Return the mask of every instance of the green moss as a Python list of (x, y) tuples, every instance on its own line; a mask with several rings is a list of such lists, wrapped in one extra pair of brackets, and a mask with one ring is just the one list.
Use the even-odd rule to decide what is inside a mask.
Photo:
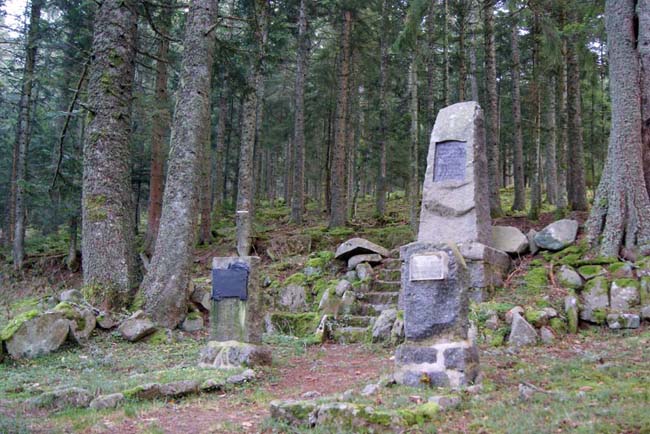
[(107, 202), (106, 197), (102, 195), (88, 195), (85, 200), (85, 204), (86, 214), (87, 218), (92, 222), (98, 222), (106, 220), (107, 216), (106, 204)]
[(592, 319), (594, 323), (599, 324), (604, 324), (606, 321), (608, 313), (607, 309), (603, 308), (597, 308), (592, 311)]
[(586, 259), (582, 259), (576, 262), (574, 266), (578, 267), (586, 265), (605, 265), (614, 263), (618, 262), (617, 258), (609, 257), (595, 257), (597, 258)]
[(377, 228), (371, 228), (367, 229), (363, 232), (363, 236), (373, 242), (390, 249), (410, 243), (414, 240), (414, 235), (410, 226), (411, 225), (390, 225)]
[(375, 411), (371, 412), (363, 411), (362, 416), (365, 420), (371, 424), (375, 425), (386, 426), (390, 426), (394, 415), (387, 411)]
[(421, 425), (431, 420), (436, 416), (439, 411), (439, 406), (434, 403), (426, 403), (412, 409), (404, 409), (398, 410), (398, 414), (402, 419), (406, 425)]
[(11, 338), (13, 335), (20, 327), (23, 323), (39, 315), (40, 312), (35, 309), (20, 314), (12, 319), (0, 332), (0, 341), (5, 341)]
[(137, 399), (139, 394), (145, 389), (141, 386), (135, 386), (135, 387), (122, 391), (122, 393), (126, 399)]
[(537, 267), (544, 266), (546, 262), (540, 259), (535, 259), (531, 261), (529, 265), (532, 267)]
[(614, 273), (620, 270), (626, 266), (627, 265), (623, 262), (616, 262), (608, 266), (608, 268), (609, 272)]
[(186, 318), (189, 320), (196, 320), (200, 318), (201, 318), (201, 314), (198, 312), (194, 311), (189, 313), (188, 314)]
[(608, 282), (606, 278), (601, 276), (602, 277), (597, 277), (587, 282), (585, 286), (585, 291), (592, 292), (597, 286), (598, 290), (594, 295), (608, 295)]
[(547, 288), (549, 284), (548, 275), (546, 268), (542, 267), (531, 268), (527, 273), (524, 278), (524, 283), (526, 290), (532, 293), (538, 293)]
[(509, 335), (510, 331), (509, 327), (503, 327), (496, 330), (484, 329), (485, 342), (494, 347), (498, 347), (503, 345), (507, 336)]
[(321, 318), (320, 314), (315, 312), (299, 313), (290, 313), (276, 312), (271, 314), (271, 321), (273, 325), (280, 333), (300, 337), (305, 337), (313, 335), (318, 327)]
[(650, 304), (650, 277), (646, 276), (640, 278), (639, 293), (641, 306), (645, 306)]
[(156, 346), (169, 344), (169, 337), (167, 333), (167, 330), (163, 329), (158, 329), (152, 334), (148, 337), (147, 342), (148, 344)]
[(307, 282), (307, 277), (302, 273), (294, 273), (294, 274), (285, 279), (283, 283), (286, 285), (305, 285)]
[(398, 310), (397, 313), (397, 319), (403, 321), (404, 319), (404, 311), (402, 310)]
[(555, 317), (550, 319), (549, 324), (550, 326), (556, 333), (561, 335), (566, 333), (567, 331), (567, 325), (565, 321), (558, 317)]
[(315, 268), (319, 268), (324, 269), (334, 258), (334, 253), (330, 251), (321, 251), (311, 255), (310, 259), (307, 261), (306, 266)]
[(345, 237), (354, 234), (354, 230), (352, 228), (342, 227), (336, 227), (328, 230), (329, 235), (333, 237)]
[(524, 315), (526, 320), (527, 321), (532, 324), (539, 327), (540, 326), (544, 325), (544, 321), (547, 317), (545, 313), (545, 312), (537, 310), (527, 310)]
[(144, 294), (142, 291), (138, 291), (135, 296), (130, 306), (129, 310), (133, 312), (140, 310), (144, 307), (145, 301)]
[(73, 305), (67, 302), (62, 302), (53, 308), (53, 311), (62, 313), (65, 317), (67, 319), (71, 321), (75, 321), (79, 330), (84, 329), (86, 324), (85, 318), (77, 311)]
[(588, 279), (601, 274), (604, 270), (602, 266), (598, 265), (584, 265), (579, 268), (578, 271), (582, 276)]
[(614, 282), (619, 288), (626, 287), (633, 287), (638, 289), (639, 287), (639, 283), (636, 279), (630, 278), (619, 278), (614, 280)]
[(92, 305), (100, 305), (105, 302), (109, 298), (109, 294), (105, 287), (98, 284), (91, 283), (83, 286), (80, 290), (85, 300), (86, 300)]

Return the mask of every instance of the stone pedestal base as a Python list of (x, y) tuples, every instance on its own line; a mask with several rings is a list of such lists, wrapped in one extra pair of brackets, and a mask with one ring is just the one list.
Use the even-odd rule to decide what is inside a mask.
[(406, 343), (397, 348), (395, 359), (396, 367), (394, 378), (398, 383), (413, 387), (450, 387), (455, 388), (473, 384), (477, 378), (479, 371), (479, 357), (477, 347), (468, 340), (462, 341), (444, 342), (428, 345), (421, 343)]

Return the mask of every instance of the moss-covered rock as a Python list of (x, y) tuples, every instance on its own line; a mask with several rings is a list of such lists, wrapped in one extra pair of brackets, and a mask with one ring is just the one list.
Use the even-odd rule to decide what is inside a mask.
[(590, 280), (596, 277), (598, 277), (606, 274), (606, 270), (602, 266), (598, 265), (584, 265), (578, 268), (578, 273), (586, 280)]
[(525, 313), (525, 318), (529, 323), (538, 328), (539, 328), (548, 324), (549, 317), (547, 312), (543, 310), (528, 309)]
[(613, 279), (632, 278), (633, 276), (633, 272), (632, 268), (629, 264), (622, 262), (617, 262), (608, 266), (608, 270), (611, 275)]
[(0, 332), (0, 341), (5, 341), (11, 338), (15, 332), (19, 329), (22, 324), (27, 321), (34, 318), (39, 315), (39, 311), (35, 309), (28, 311), (24, 312), (10, 320)]
[(551, 318), (549, 322), (550, 326), (557, 335), (562, 335), (567, 333), (567, 325), (566, 321), (558, 317), (554, 318)]
[(313, 335), (316, 331), (320, 323), (321, 315), (315, 312), (293, 313), (275, 312), (270, 315), (272, 326), (280, 333), (300, 337), (307, 337)]

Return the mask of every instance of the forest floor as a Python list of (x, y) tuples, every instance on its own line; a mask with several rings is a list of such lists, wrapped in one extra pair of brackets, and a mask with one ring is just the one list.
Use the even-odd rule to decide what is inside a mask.
[[(222, 392), (166, 401), (129, 401), (115, 410), (66, 409), (56, 412), (32, 409), (21, 404), (25, 399), (60, 385), (76, 385), (95, 392), (109, 393), (146, 382), (224, 376), (228, 373), (204, 372), (196, 368), (197, 355), (207, 339), (207, 333), (180, 336), (176, 342), (158, 347), (142, 342), (130, 344), (111, 332), (96, 332), (86, 346), (71, 347), (40, 359), (0, 363), (0, 432), (161, 433), (331, 432), (292, 428), (269, 419), (269, 403), (274, 399), (298, 398), (306, 392), (315, 391), (325, 395), (360, 389), (392, 371), (392, 349), (376, 344), (341, 345), (337, 344), (309, 345), (305, 340), (278, 336), (267, 342), (273, 349), (274, 365), (261, 369), (259, 380), (242, 386), (231, 387)], [(474, 395), (463, 393), (460, 407), (439, 413), (426, 425), (412, 427), (408, 432), (531, 433), (571, 432), (644, 433), (650, 429), (650, 329), (614, 331), (599, 327), (584, 327), (577, 334), (564, 336), (548, 347), (543, 345), (517, 350), (480, 344), (483, 391)], [(372, 218), (371, 203), (360, 203), (359, 216), (350, 228), (327, 231), (323, 215), (312, 212), (305, 228), (289, 225), (285, 206), (263, 207), (259, 210), (257, 250), (262, 255), (265, 271), (274, 278), (283, 278), (299, 269), (301, 261), (310, 251), (334, 250), (339, 242), (358, 233), (391, 249), (410, 241), (404, 200), (397, 195), (390, 202), (386, 220), (379, 222)], [(61, 262), (67, 246), (64, 232), (43, 236), (32, 234), (28, 241), (31, 268), (19, 281), (9, 276), (5, 266), (0, 277), (4, 297), (0, 304), (0, 326), (19, 306), (28, 305), (42, 296), (81, 285), (79, 274), (65, 271)], [(215, 230), (219, 242), (196, 250), (195, 276), (206, 275), (212, 256), (232, 253), (234, 232), (232, 222), (223, 222)], [(393, 408), (423, 401), (440, 391), (387, 387), (368, 399), (371, 405)], [(531, 259), (518, 261), (506, 287), (491, 295), (496, 300), (531, 305), (540, 294), (522, 293), (516, 283)], [(539, 229), (556, 217), (546, 210), (539, 222), (529, 222), (524, 215), (511, 215), (495, 223)], [(535, 392), (526, 397), (520, 394), (521, 384), (530, 385)], [(574, 215), (581, 221), (585, 215)]]

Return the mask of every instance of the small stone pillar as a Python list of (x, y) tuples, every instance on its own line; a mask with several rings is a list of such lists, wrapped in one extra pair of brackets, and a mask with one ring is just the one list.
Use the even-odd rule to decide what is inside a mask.
[(257, 344), (261, 342), (262, 328), (261, 293), (260, 295), (258, 272), (260, 261), (259, 257), (249, 256), (245, 257), (213, 257), (212, 282), (212, 307), (210, 315), (210, 339), (216, 341), (236, 341)]

